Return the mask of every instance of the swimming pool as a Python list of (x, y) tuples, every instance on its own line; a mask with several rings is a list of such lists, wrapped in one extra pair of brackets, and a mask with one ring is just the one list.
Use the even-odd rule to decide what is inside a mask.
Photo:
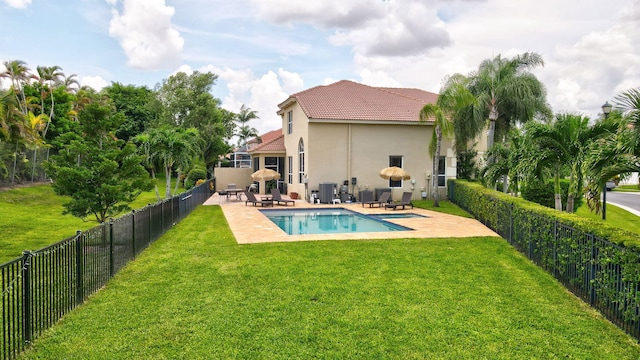
[(429, 216), (413, 213), (382, 213), (380, 214), (370, 214), (369, 216), (380, 219), (398, 219), (417, 218), (426, 218)]
[(377, 219), (373, 217), (342, 208), (326, 208), (322, 209), (272, 209), (258, 210), (289, 235), (316, 234), (348, 233), (361, 232), (378, 232), (401, 231), (413, 230), (413, 229), (395, 224), (381, 219)]

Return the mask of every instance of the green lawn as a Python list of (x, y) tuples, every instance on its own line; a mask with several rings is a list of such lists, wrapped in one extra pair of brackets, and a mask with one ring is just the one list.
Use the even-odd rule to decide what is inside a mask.
[(589, 218), (596, 221), (605, 222), (609, 225), (623, 229), (632, 232), (640, 234), (640, 222), (637, 216), (614, 205), (608, 204), (607, 203), (606, 220), (602, 220), (602, 214), (597, 214), (589, 210), (586, 204), (583, 204), (576, 212), (578, 216)]
[[(24, 250), (36, 250), (67, 238), (74, 235), (77, 230), (86, 230), (99, 225), (94, 221), (84, 221), (71, 215), (62, 215), (63, 205), (69, 198), (56, 195), (49, 184), (45, 184), (0, 191), (0, 253), (0, 264), (20, 256)], [(155, 191), (152, 190), (141, 194), (131, 205), (135, 210), (157, 202)], [(157, 179), (160, 195), (164, 198), (165, 182), (164, 178)], [(174, 178), (172, 185), (172, 192), (176, 183)], [(183, 192), (185, 188), (179, 188), (179, 192)]]
[(36, 250), (74, 235), (77, 230), (85, 230), (95, 226), (96, 222), (85, 222), (71, 215), (62, 215), (63, 205), (69, 199), (54, 194), (50, 185), (36, 185), (29, 187), (17, 188), (0, 192), (0, 248), (0, 264), (11, 260), (21, 255), (24, 250)]
[(22, 358), (29, 359), (296, 359), (425, 359), (541, 359), (560, 358), (583, 359), (640, 359), (640, 348), (636, 342), (569, 293), (556, 281), (499, 238), (370, 240), (366, 241), (316, 241), (310, 242), (237, 245), (218, 205), (199, 208), (127, 266), (104, 289), (42, 336)]
[(632, 185), (620, 185), (615, 188), (614, 191), (627, 192), (640, 192), (640, 185), (636, 184)]

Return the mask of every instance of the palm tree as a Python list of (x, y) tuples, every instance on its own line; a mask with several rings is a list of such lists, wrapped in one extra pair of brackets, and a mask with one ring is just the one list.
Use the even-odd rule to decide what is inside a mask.
[(521, 129), (513, 128), (510, 132), (505, 142), (496, 143), (487, 151), (488, 156), (496, 160), (492, 163), (489, 163), (483, 170), (483, 177), (487, 186), (492, 187), (500, 180), (504, 181), (509, 180), (509, 184), (503, 188), (505, 192), (511, 189), (516, 197), (519, 195), (519, 185), (525, 174), (529, 163), (525, 160), (531, 153), (528, 142)]
[(151, 159), (150, 161), (154, 163), (161, 163), (165, 171), (166, 182), (165, 195), (167, 199), (171, 194), (171, 172), (174, 166), (178, 166), (178, 184), (181, 169), (186, 169), (190, 163), (193, 157), (199, 153), (199, 136), (198, 131), (194, 128), (187, 128), (164, 126), (160, 128), (152, 129), (148, 132), (149, 151)]
[(139, 134), (133, 138), (133, 141), (137, 146), (138, 153), (144, 156), (144, 164), (145, 168), (151, 172), (151, 176), (154, 182), (154, 188), (156, 196), (158, 202), (161, 201), (158, 186), (156, 181), (155, 168), (156, 166), (155, 161), (152, 157), (150, 139), (149, 133), (142, 133), (144, 134)]
[(3, 63), (6, 69), (4, 72), (0, 73), (0, 77), (9, 79), (11, 83), (19, 108), (25, 116), (28, 112), (27, 100), (24, 91), (24, 84), (33, 78), (28, 67), (27, 67), (25, 62), (20, 60), (15, 60), (11, 61), (6, 61)]
[(598, 121), (593, 126), (589, 126), (589, 118), (578, 114), (562, 113), (556, 115), (554, 122), (546, 124), (532, 122), (527, 125), (527, 134), (537, 145), (537, 153), (529, 162), (546, 163), (552, 170), (554, 177), (555, 208), (562, 211), (561, 192), (559, 180), (562, 170), (569, 172), (569, 188), (566, 211), (573, 212), (574, 201), (582, 189), (584, 175), (583, 166), (585, 160), (590, 151), (589, 146), (594, 143), (599, 143), (599, 139), (614, 134), (619, 125), (613, 121)]
[(61, 67), (57, 66), (46, 67), (44, 66), (37, 66), (38, 80), (40, 86), (41, 96), (41, 111), (44, 112), (44, 101), (46, 96), (50, 96), (51, 102), (50, 111), (43, 132), (43, 136), (45, 138), (51, 121), (53, 121), (55, 102), (53, 92), (54, 87), (64, 76)]
[(601, 192), (606, 182), (617, 175), (627, 174), (640, 171), (640, 87), (621, 92), (615, 99), (616, 110), (606, 118), (610, 121), (619, 121), (620, 126), (618, 132), (602, 139), (592, 146), (592, 150), (587, 159), (585, 166), (587, 174), (587, 203), (591, 209), (597, 212), (601, 211), (600, 200)]
[(449, 119), (459, 109), (469, 106), (473, 106), (475, 100), (473, 96), (459, 79), (455, 78), (451, 78), (446, 81), (435, 104), (427, 104), (421, 109), (419, 117), (421, 122), (433, 121), (434, 129), (430, 143), (429, 149), (429, 153), (432, 157), (432, 173), (434, 177), (432, 184), (432, 192), (434, 199), (434, 206), (439, 207), (438, 183), (436, 178), (438, 171), (438, 165), (443, 135), (450, 137), (454, 132), (453, 122)]
[(257, 111), (254, 111), (242, 104), (240, 111), (236, 116), (235, 120), (239, 125), (239, 131), (235, 135), (239, 138), (238, 142), (238, 146), (242, 147), (246, 145), (248, 139), (253, 138), (258, 136), (258, 131), (254, 128), (249, 126), (248, 123), (251, 120), (260, 118), (257, 115)]
[(546, 91), (543, 84), (529, 71), (533, 68), (544, 65), (542, 57), (535, 53), (525, 53), (510, 59), (504, 59), (499, 55), (492, 59), (484, 60), (480, 65), (478, 70), (470, 75), (468, 89), (476, 98), (483, 112), (475, 111), (471, 108), (462, 111), (460, 115), (466, 119), (468, 124), (472, 124), (471, 129), (475, 131), (474, 138), (481, 132), (483, 128), (476, 126), (483, 121), (489, 120), (489, 129), (487, 139), (487, 149), (492, 147), (496, 137), (503, 142), (511, 127), (519, 123), (524, 123), (536, 117), (544, 117), (550, 113), (546, 100)]

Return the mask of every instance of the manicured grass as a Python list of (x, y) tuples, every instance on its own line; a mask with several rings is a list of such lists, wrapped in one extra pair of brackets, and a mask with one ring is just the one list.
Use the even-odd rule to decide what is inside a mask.
[(330, 241), (237, 245), (218, 206), (201, 207), (152, 245), (86, 304), (72, 312), (33, 344), (24, 359), (66, 358), (71, 359), (301, 359), (313, 358), (334, 359), (348, 358), (369, 359), (464, 359), (475, 358), (498, 359), (569, 358), (578, 359), (636, 359), (640, 357), (640, 348), (637, 343), (565, 290), (558, 282), (518, 253), (500, 238), (370, 240), (366, 241)]
[[(69, 198), (56, 195), (49, 184), (42, 184), (32, 186), (16, 188), (8, 190), (0, 191), (0, 252), (0, 264), (18, 257), (26, 250), (36, 250), (60, 241), (74, 235), (77, 230), (86, 230), (99, 225), (94, 221), (84, 221), (71, 215), (62, 215), (63, 205)], [(135, 210), (157, 202), (155, 190), (142, 193), (130, 206)], [(163, 197), (165, 193), (165, 178), (158, 178), (159, 193)], [(175, 185), (175, 178), (172, 182), (172, 192)], [(179, 192), (184, 191), (184, 187), (180, 187)]]
[(640, 188), (638, 184), (633, 184), (635, 185), (620, 185), (613, 189), (613, 191), (626, 192), (640, 192)]
[(602, 214), (597, 214), (589, 210), (586, 204), (583, 204), (576, 212), (577, 215), (597, 221), (604, 222), (611, 226), (617, 227), (628, 231), (640, 234), (640, 222), (638, 216), (633, 214), (614, 205), (608, 204), (607, 203), (606, 220), (602, 220)]
[(20, 256), (24, 250), (36, 250), (74, 235), (77, 230), (85, 230), (96, 226), (97, 222), (85, 222), (71, 215), (62, 215), (63, 204), (67, 202), (68, 198), (55, 195), (50, 185), (36, 185), (28, 187), (17, 188), (0, 192), (0, 243), (0, 264)]
[(413, 202), (414, 206), (425, 209), (459, 216), (469, 218), (474, 218), (470, 214), (456, 205), (447, 200), (439, 200), (439, 207), (433, 207), (433, 200), (414, 200)]

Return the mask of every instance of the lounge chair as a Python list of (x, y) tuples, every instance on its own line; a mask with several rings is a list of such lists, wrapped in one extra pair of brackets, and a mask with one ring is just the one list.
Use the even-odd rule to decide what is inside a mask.
[(389, 192), (383, 192), (380, 196), (378, 200), (362, 202), (362, 206), (363, 208), (365, 204), (369, 205), (370, 209), (372, 206), (377, 205), (377, 207), (381, 207), (389, 202), (389, 200), (391, 193)]
[(295, 200), (283, 199), (282, 198), (278, 188), (272, 188), (271, 191), (272, 199), (270, 200), (280, 206), (282, 202), (285, 206), (289, 203), (291, 203), (294, 207), (295, 205)]
[(246, 207), (248, 203), (252, 203), (254, 207), (258, 205), (256, 204), (259, 204), (264, 207), (265, 206), (273, 206), (273, 201), (271, 200), (259, 200), (256, 198), (254, 193), (246, 191), (245, 194), (247, 196), (247, 200), (245, 201), (245, 205)]
[(401, 201), (396, 203), (386, 204), (385, 206), (385, 210), (391, 208), (395, 210), (399, 207), (402, 206), (403, 211), (404, 210), (406, 206), (410, 206), (413, 210), (413, 205), (411, 201), (412, 193), (413, 192), (403, 192)]

